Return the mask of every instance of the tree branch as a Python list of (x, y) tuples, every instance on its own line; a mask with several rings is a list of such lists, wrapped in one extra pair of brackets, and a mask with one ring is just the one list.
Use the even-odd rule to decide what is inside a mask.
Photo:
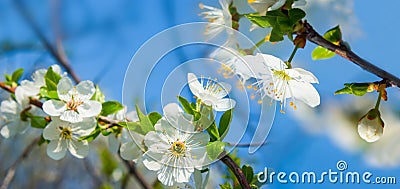
[(36, 145), (40, 139), (40, 137), (37, 137), (25, 148), (23, 152), (17, 159), (10, 167), (7, 172), (5, 177), (0, 187), (0, 189), (7, 189), (13, 178), (14, 178), (17, 166), (26, 158), (27, 158), (29, 154), (33, 149)]
[(65, 55), (64, 56), (64, 52), (60, 53), (60, 51), (55, 48), (51, 45), (51, 44), (46, 38), (32, 18), (33, 18), (29, 13), (28, 11), (21, 1), (22, 0), (15, 0), (14, 2), (19, 12), (29, 25), (45, 47), (47, 49), (48, 49), (50, 53), (53, 57), (69, 74), (76, 83), (77, 83), (81, 82), (79, 78), (72, 68), (68, 62)]
[(15, 88), (10, 87), (3, 82), (0, 82), (0, 88), (1, 88), (11, 93), (15, 93)]
[(144, 176), (136, 169), (136, 166), (134, 162), (123, 159), (121, 158), (123, 157), (119, 156), (120, 158), (126, 166), (130, 174), (133, 175), (142, 187), (144, 189), (152, 189), (153, 187), (148, 184), (145, 180)]
[(307, 21), (304, 21), (304, 31), (297, 34), (304, 35), (308, 41), (309, 41), (327, 49), (352, 62), (360, 67), (365, 70), (381, 78), (387, 82), (388, 86), (400, 87), (400, 80), (399, 78), (367, 61), (358, 56), (358, 55), (343, 45), (336, 45), (330, 42), (325, 39), (317, 32), (313, 28)]
[(228, 166), (228, 167), (234, 174), (238, 180), (239, 184), (241, 185), (242, 189), (251, 189), (248, 182), (247, 182), (246, 178), (241, 169), (228, 154), (225, 153), (227, 152), (223, 152), (223, 156), (222, 156), (221, 160), (224, 164)]

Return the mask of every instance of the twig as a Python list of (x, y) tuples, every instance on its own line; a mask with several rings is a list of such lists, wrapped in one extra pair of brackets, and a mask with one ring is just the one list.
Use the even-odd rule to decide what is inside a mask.
[(356, 54), (345, 46), (343, 45), (336, 45), (330, 42), (325, 39), (317, 32), (313, 28), (306, 20), (304, 26), (305, 31), (299, 33), (299, 35), (304, 35), (308, 41), (312, 42), (333, 52), (352, 62), (360, 67), (365, 70), (387, 81), (389, 85), (388, 86), (400, 87), (400, 80), (399, 78), (367, 61), (363, 59)]
[[(15, 4), (19, 12), (29, 25), (45, 47), (45, 48), (49, 50), (50, 54), (54, 57), (59, 64), (64, 67), (64, 68), (70, 75), (75, 82), (77, 83), (81, 82), (79, 78), (72, 68), (68, 62), (62, 50), (54, 48), (51, 44), (46, 38), (32, 18), (28, 11), (21, 1), (22, 0), (14, 0)], [(60, 55), (61, 50), (62, 52)]]
[(10, 87), (5, 84), (4, 82), (0, 82), (0, 88), (1, 88), (11, 93), (15, 93), (15, 88)]
[(33, 149), (36, 145), (40, 139), (40, 137), (37, 137), (25, 148), (23, 152), (17, 159), (10, 167), (7, 172), (5, 177), (0, 187), (0, 189), (7, 189), (13, 178), (14, 178), (17, 166), (26, 158), (27, 158), (29, 154)]
[(134, 162), (132, 161), (125, 160), (120, 156), (119, 156), (120, 158), (124, 163), (129, 171), (130, 174), (133, 175), (142, 187), (144, 189), (152, 189), (153, 187), (148, 184), (145, 180), (144, 176), (136, 169), (136, 166)]
[(250, 189), (249, 183), (247, 182), (246, 178), (241, 169), (228, 154), (227, 155), (225, 151), (221, 159), (221, 160), (224, 164), (228, 166), (228, 167), (234, 174), (238, 180), (239, 184), (240, 184), (242, 189)]

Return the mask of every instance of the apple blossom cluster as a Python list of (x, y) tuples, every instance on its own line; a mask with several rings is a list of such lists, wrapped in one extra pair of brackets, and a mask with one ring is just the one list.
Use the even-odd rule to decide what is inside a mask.
[[(90, 81), (82, 81), (76, 85), (56, 64), (47, 69), (41, 69), (34, 72), (30, 80), (19, 81), (23, 73), (22, 69), (15, 71), (12, 76), (6, 75), (6, 82), (2, 82), (2, 88), (10, 91), (10, 98), (1, 102), (0, 113), (1, 122), (0, 127), (2, 136), (9, 139), (19, 133), (31, 134), (30, 128), (42, 129), (42, 139), (39, 144), (47, 144), (47, 155), (54, 160), (59, 160), (65, 157), (67, 151), (76, 158), (85, 158), (89, 153), (89, 143), (101, 134), (108, 137), (110, 146), (112, 151), (118, 151), (123, 159), (137, 163), (142, 163), (148, 170), (156, 173), (159, 182), (166, 186), (189, 186), (190, 179), (201, 180), (202, 185), (207, 182), (208, 175), (203, 179), (203, 173), (209, 174), (208, 165), (215, 160), (224, 152), (225, 142), (222, 142), (228, 130), (231, 119), (232, 111), (236, 104), (235, 100), (228, 98), (231, 88), (229, 84), (202, 77), (198, 78), (194, 73), (188, 73), (187, 78), (190, 90), (196, 97), (192, 103), (182, 97), (178, 97), (179, 103), (171, 103), (164, 106), (162, 115), (156, 112), (152, 112), (146, 115), (136, 106), (136, 111), (127, 112), (128, 108), (116, 101), (104, 101), (104, 96), (99, 88)], [(218, 124), (214, 119), (214, 111), (224, 112)]]
[[(227, 78), (236, 76), (239, 80), (239, 87), (243, 90), (245, 85), (256, 90), (260, 97), (259, 103), (270, 103), (274, 100), (279, 102), (280, 106), (280, 112), (285, 113), (284, 109), (288, 105), (297, 110), (297, 102), (300, 101), (313, 108), (320, 104), (320, 95), (313, 85), (318, 83), (318, 79), (310, 72), (304, 69), (293, 66), (293, 58), (299, 48), (304, 48), (306, 41), (306, 37), (302, 34), (304, 30), (305, 17), (306, 13), (300, 8), (306, 4), (306, 0), (248, 0), (248, 5), (256, 12), (243, 14), (239, 13), (232, 0), (219, 0), (220, 8), (213, 7), (200, 4), (200, 8), (204, 10), (200, 15), (209, 22), (204, 33), (210, 39), (214, 38), (218, 35), (224, 32), (228, 35), (227, 40), (224, 45), (210, 54), (210, 57), (221, 63), (221, 68), (217, 71)], [(378, 109), (379, 103), (377, 107), (369, 112), (361, 118), (358, 124), (358, 132), (361, 138), (368, 142), (376, 142), (383, 134), (383, 123)], [(271, 28), (270, 33), (266, 35), (265, 39), (262, 39), (251, 48), (240, 47), (240, 44), (235, 35), (232, 31), (241, 29), (239, 26), (239, 19), (245, 18), (252, 23), (250, 31), (260, 28)], [(269, 54), (255, 51), (259, 46), (268, 41), (274, 43), (284, 40), (284, 36), (291, 40), (295, 47), (288, 61), (284, 61), (279, 58)], [(345, 88), (339, 90), (334, 94), (352, 94), (357, 96), (361, 96), (369, 92), (375, 91), (386, 94), (386, 90), (379, 87), (386, 86), (384, 82), (373, 83), (355, 83), (345, 84)], [(341, 44), (350, 49), (348, 43), (343, 40), (339, 25), (325, 32), (323, 38), (334, 44)], [(336, 54), (323, 47), (317, 46), (312, 53), (313, 60), (332, 58)], [(385, 95), (379, 98), (385, 99)]]

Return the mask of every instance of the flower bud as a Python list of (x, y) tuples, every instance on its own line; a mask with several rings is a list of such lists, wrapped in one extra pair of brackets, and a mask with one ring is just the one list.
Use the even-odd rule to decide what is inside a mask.
[(375, 109), (371, 109), (368, 113), (361, 118), (358, 123), (358, 130), (359, 136), (363, 139), (368, 142), (374, 142), (380, 139), (380, 138), (383, 134), (384, 123), (382, 119), (381, 118), (379, 110)]

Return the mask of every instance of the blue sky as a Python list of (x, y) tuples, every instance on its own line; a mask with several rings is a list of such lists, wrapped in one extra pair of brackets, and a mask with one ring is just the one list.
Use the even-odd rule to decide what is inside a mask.
[[(87, 1), (72, 0), (64, 1), (61, 15), (62, 30), (65, 37), (64, 44), (70, 62), (81, 78), (93, 80), (104, 90), (108, 99), (122, 100), (122, 91), (125, 72), (134, 54), (146, 41), (156, 34), (172, 26), (197, 21), (204, 21), (197, 15), (201, 12), (197, 5), (201, 2), (208, 5), (219, 6), (217, 1), (137, 1), (120, 0), (116, 1)], [(325, 0), (320, 2), (310, 1), (307, 18), (317, 31), (322, 33), (339, 23), (343, 24), (344, 40), (348, 41), (355, 52), (376, 65), (400, 77), (398, 60), (400, 40), (397, 36), (400, 1), (377, 1), (337, 1)], [(340, 160), (345, 160), (349, 165), (349, 170), (358, 171), (370, 171), (377, 175), (400, 177), (399, 166), (382, 168), (371, 166), (360, 152), (351, 152), (343, 150), (325, 135), (311, 133), (306, 131), (295, 117), (296, 111), (290, 111), (286, 114), (277, 113), (268, 141), (270, 142), (254, 155), (247, 155), (247, 149), (239, 149), (244, 162), (255, 164), (257, 171), (262, 171), (264, 167), (271, 167), (280, 171), (307, 171), (314, 170), (318, 172), (336, 168), (336, 163)], [(8, 73), (18, 67), (31, 67), (36, 62), (36, 67), (45, 67), (55, 62), (49, 54), (40, 49), (40, 43), (15, 10), (11, 0), (0, 1), (0, 41), (10, 41), (17, 44), (27, 43), (39, 50), (19, 50), (0, 54), (0, 73)], [(294, 60), (294, 66), (304, 68), (311, 71), (318, 77), (320, 84), (315, 86), (321, 95), (321, 107), (326, 102), (335, 101), (340, 103), (355, 97), (334, 96), (333, 92), (341, 87), (347, 82), (377, 81), (379, 79), (342, 58), (338, 57), (323, 61), (312, 61), (310, 54), (315, 45), (307, 44), (306, 48), (299, 51)], [(166, 55), (162, 61), (167, 62), (158, 69), (155, 78), (166, 76), (168, 71), (191, 59), (204, 57), (209, 50), (205, 46), (195, 47), (188, 46)], [(48, 38), (54, 38), (50, 25), (49, 1), (30, 2), (26, 1), (31, 12)], [(262, 52), (270, 53), (285, 59), (289, 57), (292, 47), (287, 41), (275, 45), (265, 44), (261, 47)], [(389, 89), (389, 103), (394, 109), (399, 110), (399, 89)], [(376, 185), (352, 185), (324, 184), (323, 188), (376, 188)], [(161, 91), (155, 79), (149, 88), (148, 99), (158, 98)], [(317, 188), (321, 185), (282, 185), (274, 184), (269, 188)], [(255, 41), (259, 41), (261, 32), (243, 32)], [(244, 31), (249, 24), (242, 20), (241, 25)], [(250, 12), (249, 7), (242, 7), (239, 11)], [(395, 186), (384, 185), (379, 188), (399, 188)], [(314, 123), (323, 127), (326, 123)], [(132, 88), (138, 87), (132, 82)], [(376, 96), (370, 94), (371, 99)], [(159, 107), (152, 107), (159, 110)]]

